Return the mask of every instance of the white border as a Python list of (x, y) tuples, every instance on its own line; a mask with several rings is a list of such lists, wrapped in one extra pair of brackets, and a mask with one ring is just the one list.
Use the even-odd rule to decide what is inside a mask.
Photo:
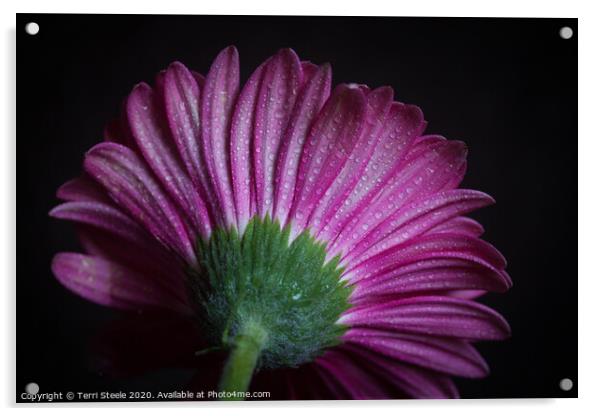
[[(247, 403), (243, 404), (211, 403), (107, 404), (86, 406), (86, 411), (94, 414), (143, 407), (145, 413), (165, 415), (166, 407), (184, 410), (196, 415), (209, 413), (262, 415), (266, 412), (291, 415), (303, 415), (317, 410), (334, 413), (343, 411), (347, 415), (363, 415), (375, 406), (379, 413), (400, 415), (419, 412), (428, 415), (469, 415), (506, 416), (517, 411), (549, 415), (565, 415), (570, 412), (589, 414), (595, 409), (600, 410), (599, 400), (602, 375), (600, 360), (602, 326), (599, 319), (602, 289), (602, 278), (598, 260), (601, 255), (601, 196), (602, 138), (600, 124), (602, 118), (601, 61), (600, 45), (602, 21), (595, 1), (543, 1), (507, 0), (497, 2), (456, 0), (392, 2), (384, 0), (329, 2), (322, 0), (307, 0), (295, 2), (271, 1), (195, 1), (173, 0), (156, 2), (142, 1), (106, 0), (90, 2), (73, 0), (1, 2), (0, 19), (3, 25), (2, 60), (0, 67), (4, 96), (0, 103), (0, 125), (5, 133), (0, 141), (0, 188), (4, 194), (0, 206), (0, 264), (3, 268), (2, 331), (0, 346), (4, 374), (0, 377), (0, 393), (3, 405), (14, 408), (15, 290), (16, 185), (15, 180), (16, 158), (15, 93), (15, 12), (80, 13), (210, 14), (390, 15), (411, 16), (578, 17), (579, 21), (578, 35), (579, 43), (579, 325), (579, 399), (549, 400), (472, 400), (436, 402), (341, 402)], [(41, 410), (50, 414), (81, 413), (82, 409), (65, 405), (45, 406)], [(566, 146), (574, 146), (574, 138), (566, 137)], [(533, 138), (545, 145), (545, 137)], [(29, 406), (19, 406), (28, 412), (34, 410)], [(562, 189), (553, 197), (562, 199)], [(21, 137), (22, 152), (27, 138)], [(573, 169), (572, 164), (557, 169)]]

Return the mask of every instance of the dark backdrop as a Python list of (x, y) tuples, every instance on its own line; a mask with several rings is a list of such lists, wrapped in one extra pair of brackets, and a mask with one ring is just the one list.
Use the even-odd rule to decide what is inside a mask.
[[(515, 285), (507, 295), (488, 295), (483, 299), (509, 319), (514, 336), (506, 342), (482, 343), (479, 348), (491, 366), (492, 374), (484, 380), (457, 380), (463, 397), (575, 397), (577, 393), (577, 190), (576, 186), (577, 116), (577, 19), (493, 19), (159, 16), (43, 15), (17, 15), (18, 67), (17, 363), (16, 388), (18, 396), (28, 382), (38, 382), (42, 391), (165, 390), (182, 387), (192, 373), (181, 370), (155, 371), (146, 376), (117, 380), (89, 370), (86, 364), (87, 339), (116, 313), (73, 296), (57, 283), (50, 272), (49, 264), (55, 252), (79, 249), (73, 225), (48, 218), (47, 213), (56, 203), (55, 188), (79, 172), (84, 152), (101, 138), (104, 123), (117, 114), (121, 102), (134, 84), (142, 80), (152, 83), (154, 74), (176, 59), (204, 74), (220, 49), (233, 43), (240, 51), (243, 80), (258, 64), (281, 47), (291, 47), (304, 59), (333, 64), (335, 83), (350, 82), (394, 86), (397, 100), (421, 106), (429, 123), (427, 132), (465, 141), (469, 147), (469, 166), (464, 186), (485, 191), (495, 197), (498, 203), (474, 215), (486, 228), (485, 237), (504, 253)], [(572, 392), (560, 391), (558, 382), (567, 376), (576, 383)], [(25, 34), (24, 25), (31, 20), (41, 25), (38, 36)], [(567, 24), (576, 31), (571, 40), (560, 39), (559, 29)]]

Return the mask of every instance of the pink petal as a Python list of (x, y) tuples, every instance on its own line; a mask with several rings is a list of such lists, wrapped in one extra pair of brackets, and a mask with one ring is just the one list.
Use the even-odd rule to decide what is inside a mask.
[(487, 291), (483, 290), (453, 290), (448, 292), (444, 295), (448, 296), (461, 299), (465, 299), (472, 300), (477, 298), (487, 293)]
[(164, 74), (162, 93), (168, 126), (184, 166), (201, 199), (207, 206), (210, 216), (215, 220), (219, 214), (219, 210), (209, 177), (207, 169), (201, 156), (201, 118), (200, 111), (201, 93), (204, 83), (204, 79), (202, 75), (190, 72), (184, 65), (178, 62), (173, 62)]
[(368, 304), (354, 308), (345, 312), (339, 320), (341, 324), (354, 327), (359, 326), (382, 329), (395, 330), (405, 333), (409, 333), (480, 340), (497, 340), (507, 338), (510, 333), (510, 329), (506, 321), (498, 313), (487, 307), (473, 301), (442, 296), (421, 296), (382, 303)]
[(329, 222), (320, 231), (319, 237), (326, 241), (333, 241), (350, 219), (358, 217), (361, 213), (370, 208), (372, 202), (378, 193), (394, 174), (405, 157), (416, 137), (424, 130), (426, 123), (423, 118), (422, 113), (418, 107), (395, 102), (393, 103), (382, 128), (373, 153), (358, 182), (353, 191), (331, 217)]
[(212, 227), (207, 208), (180, 162), (178, 155), (171, 138), (164, 128), (155, 95), (150, 87), (145, 84), (139, 84), (134, 89), (127, 100), (127, 113), (133, 136), (146, 161), (174, 200), (195, 226), (195, 230), (202, 236), (206, 238), (210, 235)]
[(467, 341), (421, 335), (397, 333), (381, 330), (361, 328), (351, 328), (343, 336), (344, 340), (353, 343), (398, 360), (444, 373), (457, 376), (472, 378), (479, 378), (488, 375), (488, 367), (486, 363), (476, 350)]
[(303, 79), (302, 78), (303, 83), (305, 83), (311, 79), (319, 69), (319, 66), (309, 61), (302, 61), (301, 63)]
[(200, 89), (202, 89), (204, 85), (205, 81), (205, 77), (202, 74), (197, 72), (193, 70), (190, 71), (190, 72), (196, 81)]
[[(93, 236), (95, 240), (105, 240), (110, 243), (111, 247), (108, 251), (117, 254), (118, 263), (131, 265), (135, 264), (137, 269), (141, 269), (150, 274), (156, 274), (165, 271), (165, 275), (170, 279), (182, 279), (180, 273), (185, 266), (179, 263), (176, 258), (167, 253), (163, 247), (145, 230), (128, 216), (114, 206), (96, 202), (80, 201), (82, 202), (67, 202), (56, 207), (49, 213), (52, 217), (74, 221), (79, 224), (84, 224), (104, 233), (101, 237)], [(100, 251), (107, 251), (95, 244), (96, 251), (91, 254), (100, 255)], [(92, 230), (86, 230), (86, 238), (92, 234)], [(87, 249), (91, 247), (83, 242)], [(127, 250), (122, 249), (127, 246)]]
[(484, 229), (480, 223), (473, 219), (466, 217), (455, 217), (435, 227), (429, 231), (430, 234), (435, 233), (448, 233), (461, 234), (478, 238), (484, 233)]
[(196, 263), (196, 256), (194, 250), (194, 245), (188, 234), (189, 227), (182, 218), (170, 199), (164, 192), (144, 163), (132, 150), (118, 144), (105, 142), (95, 146), (87, 153), (84, 163), (85, 170), (106, 188), (112, 198), (128, 211), (135, 219), (141, 223), (157, 238), (166, 245), (178, 253), (194, 267)]
[(96, 182), (87, 175), (85, 175), (69, 180), (59, 187), (56, 194), (57, 198), (67, 201), (82, 201), (101, 202), (110, 205), (114, 203), (108, 196), (105, 190)]
[(341, 348), (350, 353), (355, 362), (362, 362), (370, 366), (375, 373), (382, 378), (388, 380), (399, 389), (407, 394), (409, 397), (417, 399), (434, 399), (459, 398), (459, 394), (453, 382), (449, 377), (436, 372), (406, 364), (374, 352), (373, 351), (350, 344), (344, 344)]
[(281, 224), (286, 224), (296, 190), (296, 181), (303, 148), (315, 117), (322, 108), (330, 92), (331, 78), (331, 67), (327, 64), (319, 67), (314, 71), (311, 67), (305, 66), (304, 71), (307, 79), (298, 96), (290, 118), (289, 126), (285, 134), (279, 153), (275, 177), (275, 196), (273, 217), (279, 220)]
[(283, 136), (288, 125), (289, 120), (303, 76), (301, 64), (296, 54), (290, 49), (283, 49), (266, 63), (265, 73), (261, 82), (255, 113), (254, 146), (254, 177), (257, 212), (261, 218), (272, 212), (274, 187), (274, 176), (277, 156)]
[(230, 154), (234, 202), (235, 202), (239, 232), (243, 233), (250, 219), (255, 214), (255, 189), (252, 164), (253, 158), (252, 144), (255, 121), (255, 110), (265, 69), (265, 63), (256, 69), (244, 86), (237, 101), (232, 118), (232, 124), (230, 138)]
[(153, 282), (125, 267), (113, 262), (95, 257), (76, 253), (58, 253), (52, 261), (52, 270), (57, 278), (65, 287), (88, 300), (102, 305), (122, 309), (129, 309), (168, 308), (179, 312), (182, 307), (179, 301), (155, 286)]
[(341, 352), (336, 350), (330, 350), (316, 360), (316, 365), (322, 368), (332, 376), (336, 382), (346, 393), (346, 398), (355, 399), (385, 399), (390, 398), (387, 390), (384, 384), (385, 380), (374, 376), (351, 360)]
[(359, 242), (369, 243), (361, 238), (380, 226), (379, 235), (388, 222), (398, 221), (404, 219), (405, 207), (413, 201), (430, 197), (440, 191), (447, 189), (446, 185), (453, 181), (460, 173), (466, 157), (466, 146), (460, 142), (441, 141), (432, 144), (413, 156), (408, 155), (401, 163), (396, 174), (390, 179), (363, 214), (354, 216), (347, 224), (334, 243), (329, 247), (329, 251), (332, 256), (340, 252), (347, 253), (352, 246)]
[(308, 218), (316, 205), (333, 182), (345, 162), (352, 153), (360, 138), (366, 114), (366, 99), (361, 89), (340, 84), (335, 90), (316, 119), (309, 136), (304, 146), (297, 176), (295, 196), (289, 219), (293, 222), (293, 229), (291, 234), (293, 237), (306, 227)]
[(408, 242), (393, 246), (365, 261), (354, 268), (346, 271), (344, 277), (351, 282), (369, 278), (380, 274), (384, 277), (397, 275), (397, 270), (402, 266), (427, 260), (440, 259), (459, 259), (468, 261), (500, 273), (506, 266), (506, 262), (503, 256), (491, 245), (479, 239), (464, 235), (439, 233), (439, 234), (426, 235)]
[(170, 293), (173, 297), (181, 302), (183, 306), (189, 304), (189, 292), (185, 282), (187, 278), (185, 274), (186, 266), (180, 261), (157, 244), (153, 244), (153, 241), (130, 241), (120, 236), (92, 226), (79, 224), (77, 228), (80, 241), (86, 253), (118, 264), (125, 265), (131, 270), (147, 279), (160, 290)]
[(206, 78), (202, 96), (201, 107), (202, 142), (202, 151), (214, 192), (218, 200), (223, 224), (228, 227), (232, 225), (236, 226), (236, 215), (232, 190), (228, 141), (229, 137), (232, 111), (237, 97), (239, 85), (239, 60), (237, 50), (233, 47), (229, 47), (221, 51), (213, 63)]
[(490, 205), (495, 201), (489, 196), (481, 192), (468, 190), (456, 189), (431, 195), (407, 205), (395, 212), (383, 221), (378, 224), (376, 217), (366, 218), (351, 236), (351, 241), (344, 246), (346, 253), (343, 258), (347, 261), (351, 267), (370, 257), (391, 247), (400, 244), (424, 233), (436, 226), (450, 219), (486, 206)]
[(427, 260), (422, 260), (402, 266), (396, 267), (389, 271), (375, 274), (368, 278), (359, 279), (356, 284), (350, 300), (355, 304), (361, 304), (388, 297), (405, 297), (410, 294), (425, 293), (438, 293), (461, 289), (475, 289), (496, 292), (506, 291), (510, 286), (504, 274), (499, 270), (486, 267), (472, 261), (458, 258), (433, 257)]
[(362, 176), (365, 168), (372, 156), (376, 145), (382, 134), (383, 127), (393, 99), (393, 90), (389, 87), (383, 87), (367, 93), (367, 109), (366, 124), (358, 142), (334, 181), (316, 207), (309, 221), (311, 228), (318, 232), (331, 220), (337, 210), (348, 198), (350, 194)]
[(136, 242), (143, 245), (151, 236), (129, 217), (117, 208), (110, 205), (98, 202), (82, 201), (77, 202), (66, 202), (56, 207), (50, 211), (50, 216), (57, 218), (70, 220), (91, 225), (115, 234), (131, 242)]

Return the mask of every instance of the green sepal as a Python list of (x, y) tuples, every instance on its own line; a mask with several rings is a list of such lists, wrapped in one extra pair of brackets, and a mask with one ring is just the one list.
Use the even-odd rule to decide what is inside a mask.
[(247, 327), (250, 322), (261, 327), (266, 335), (257, 366), (266, 368), (293, 367), (311, 361), (329, 347), (338, 343), (346, 328), (336, 323), (342, 313), (350, 307), (348, 299), (352, 289), (340, 280), (343, 270), (339, 265), (339, 257), (326, 262), (326, 244), (313, 238), (306, 230), (290, 242), (290, 225), (282, 229), (279, 223), (267, 217), (262, 220), (255, 216), (249, 223), (242, 236), (234, 229), (215, 229), (208, 241), (199, 241), (198, 256), (202, 271), (191, 276), (190, 280), (194, 301), (198, 308), (200, 321), (212, 345), (230, 347), (241, 329)]

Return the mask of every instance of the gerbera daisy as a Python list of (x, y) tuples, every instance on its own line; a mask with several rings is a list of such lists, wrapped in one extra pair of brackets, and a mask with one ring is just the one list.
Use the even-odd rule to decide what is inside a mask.
[(484, 229), (465, 214), (494, 202), (485, 193), (458, 188), (466, 169), (466, 145), (437, 135), (423, 135), (426, 125), (419, 107), (396, 102), (391, 87), (370, 88), (364, 85), (342, 84), (331, 90), (331, 67), (301, 61), (291, 49), (283, 49), (259, 66), (239, 92), (238, 52), (230, 46), (218, 55), (205, 77), (176, 62), (157, 76), (154, 87), (138, 83), (128, 97), (121, 117), (107, 126), (104, 141), (86, 152), (83, 175), (64, 184), (56, 195), (65, 202), (51, 211), (52, 216), (77, 222), (85, 253), (60, 253), (53, 259), (52, 270), (62, 284), (84, 298), (109, 307), (139, 311), (160, 311), (194, 321), (195, 348), (201, 356), (220, 349), (228, 355), (219, 377), (219, 389), (240, 394), (250, 389), (277, 387), (290, 397), (357, 398), (435, 398), (459, 396), (450, 376), (484, 377), (489, 369), (471, 342), (507, 338), (510, 330), (503, 317), (474, 299), (487, 291), (502, 292), (511, 286), (503, 256), (480, 237)]

